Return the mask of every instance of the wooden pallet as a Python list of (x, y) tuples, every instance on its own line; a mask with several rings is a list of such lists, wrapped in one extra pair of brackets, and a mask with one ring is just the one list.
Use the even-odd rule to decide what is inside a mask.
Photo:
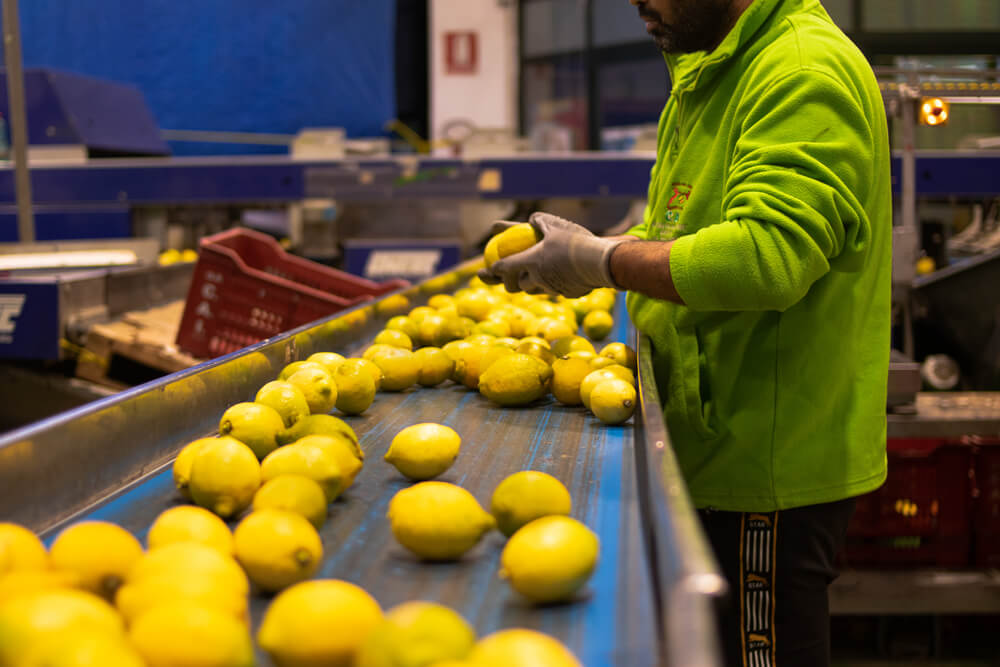
[(178, 350), (175, 341), (184, 308), (184, 300), (177, 300), (163, 306), (140, 311), (127, 312), (121, 319), (109, 323), (94, 325), (87, 333), (84, 347), (78, 357), (76, 371), (78, 377), (106, 386), (122, 389), (136, 383), (134, 378), (115, 377), (116, 357), (128, 360), (132, 369), (137, 364), (148, 369), (151, 375), (170, 373), (187, 368), (203, 361)]

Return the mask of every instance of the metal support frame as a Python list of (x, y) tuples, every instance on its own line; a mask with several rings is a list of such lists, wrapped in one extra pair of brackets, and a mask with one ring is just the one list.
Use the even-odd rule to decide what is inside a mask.
[(9, 106), (9, 121), (13, 147), (19, 240), (23, 243), (31, 243), (36, 239), (32, 206), (31, 184), (27, 153), (27, 126), (18, 5), (17, 0), (1, 0), (2, 7), (4, 50)]

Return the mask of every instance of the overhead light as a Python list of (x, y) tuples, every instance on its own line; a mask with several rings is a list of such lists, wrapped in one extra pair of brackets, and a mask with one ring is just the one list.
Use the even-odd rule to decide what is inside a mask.
[(949, 104), (940, 98), (924, 98), (921, 102), (920, 111), (921, 109), (920, 119), (922, 124), (930, 126), (936, 126), (945, 124), (949, 116)]

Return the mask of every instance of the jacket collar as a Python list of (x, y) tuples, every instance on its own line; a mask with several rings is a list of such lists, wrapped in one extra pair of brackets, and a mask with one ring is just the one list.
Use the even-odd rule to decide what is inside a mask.
[(694, 89), (711, 78), (711, 73), (716, 71), (749, 43), (764, 24), (774, 17), (775, 21), (798, 10), (815, 5), (819, 0), (754, 0), (720, 44), (712, 52), (698, 52), (687, 54), (664, 54), (670, 73), (674, 91), (679, 92)]

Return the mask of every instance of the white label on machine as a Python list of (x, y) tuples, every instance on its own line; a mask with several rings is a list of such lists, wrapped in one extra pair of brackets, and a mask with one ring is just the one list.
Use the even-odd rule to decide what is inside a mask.
[[(13, 319), (21, 314), (26, 295), (20, 294), (2, 294), (0, 297), (0, 334), (8, 335), (14, 333), (16, 324)], [(3, 342), (11, 342), (7, 340)]]
[(437, 249), (428, 250), (373, 250), (369, 255), (363, 272), (366, 278), (376, 279), (394, 276), (432, 276), (441, 258), (441, 251)]

